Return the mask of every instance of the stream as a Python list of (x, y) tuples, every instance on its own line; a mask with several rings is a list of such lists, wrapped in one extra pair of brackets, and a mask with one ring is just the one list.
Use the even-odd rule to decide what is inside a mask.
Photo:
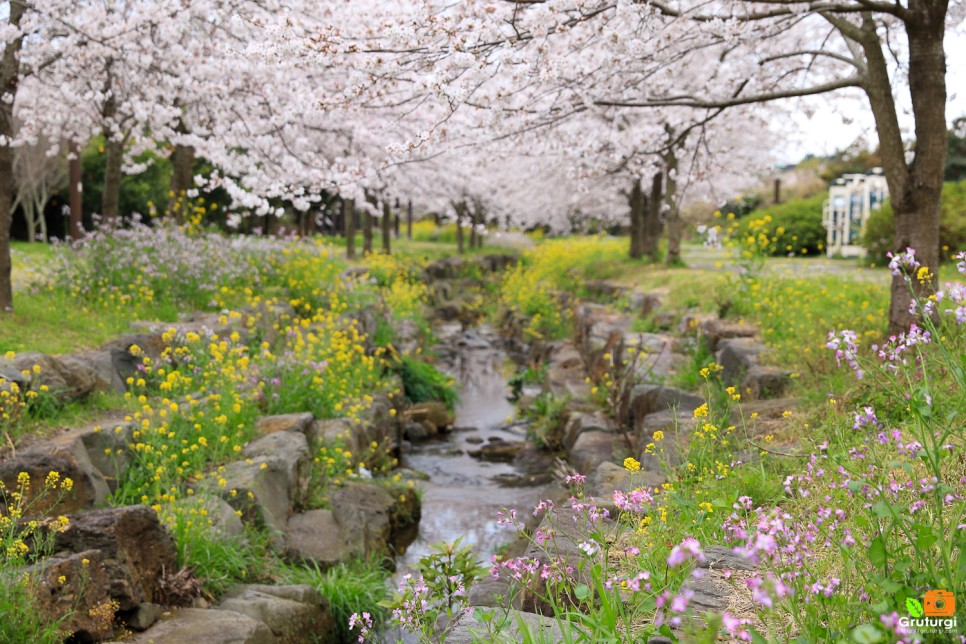
[(419, 559), (430, 552), (432, 545), (462, 538), (462, 545), (472, 545), (479, 559), (487, 564), (500, 547), (512, 538), (512, 532), (498, 525), (498, 511), (513, 506), (524, 515), (547, 494), (547, 485), (521, 485), (528, 474), (511, 463), (482, 461), (467, 454), (480, 449), (483, 443), (526, 440), (526, 424), (509, 422), (515, 414), (515, 406), (506, 399), (509, 393), (507, 381), (513, 372), (513, 368), (494, 331), (486, 326), (463, 330), (459, 324), (446, 324), (435, 329), (441, 342), (437, 350), (441, 358), (440, 368), (459, 380), (459, 394), (454, 431), (441, 439), (412, 444), (403, 452), (401, 465), (424, 473), (431, 478), (421, 484), (423, 495), (418, 537), (397, 560), (396, 582), (418, 564)]

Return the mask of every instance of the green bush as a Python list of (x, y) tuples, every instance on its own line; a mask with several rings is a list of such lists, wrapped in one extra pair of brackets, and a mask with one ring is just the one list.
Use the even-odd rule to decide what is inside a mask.
[[(966, 180), (958, 182), (948, 182), (943, 185), (940, 221), (940, 241), (943, 257), (947, 258), (950, 254), (966, 248)], [(893, 249), (895, 234), (894, 214), (890, 203), (886, 202), (880, 210), (873, 212), (867, 221), (862, 235), (862, 246), (867, 250), (869, 262), (876, 265), (885, 265), (889, 262), (885, 254)]]
[(434, 366), (426, 362), (410, 356), (402, 356), (393, 370), (402, 378), (406, 399), (413, 403), (432, 401), (440, 401), (445, 403), (448, 409), (453, 410), (457, 401), (457, 394), (453, 379), (441, 372)]
[(775, 240), (768, 248), (773, 256), (796, 255), (816, 255), (823, 251), (827, 235), (822, 223), (823, 203), (827, 196), (824, 192), (808, 198), (790, 200), (780, 204), (752, 212), (741, 220), (742, 236), (746, 236), (748, 223), (769, 214), (771, 218), (769, 225)]

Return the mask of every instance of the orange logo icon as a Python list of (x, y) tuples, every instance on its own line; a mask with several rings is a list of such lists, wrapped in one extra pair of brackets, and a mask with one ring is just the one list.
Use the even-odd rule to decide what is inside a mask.
[(928, 617), (953, 617), (955, 614), (955, 597), (951, 591), (943, 590), (930, 590), (925, 593), (923, 602), (924, 614)]

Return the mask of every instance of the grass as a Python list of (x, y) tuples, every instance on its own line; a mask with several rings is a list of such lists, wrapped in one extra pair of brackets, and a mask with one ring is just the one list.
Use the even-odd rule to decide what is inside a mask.
[(282, 581), (289, 584), (306, 584), (313, 587), (328, 600), (330, 611), (335, 621), (335, 641), (352, 642), (354, 638), (347, 625), (353, 613), (369, 612), (376, 631), (386, 622), (386, 610), (379, 604), (388, 600), (390, 596), (387, 584), (389, 573), (382, 561), (375, 559), (356, 559), (348, 562), (343, 562), (327, 570), (323, 570), (316, 564), (305, 566), (282, 566), (279, 575)]

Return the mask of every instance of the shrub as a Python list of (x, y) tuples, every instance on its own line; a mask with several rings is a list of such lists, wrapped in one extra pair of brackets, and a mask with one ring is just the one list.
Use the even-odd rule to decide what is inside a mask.
[(774, 256), (791, 255), (818, 255), (824, 248), (826, 237), (826, 231), (822, 224), (822, 208), (826, 197), (823, 193), (804, 199), (796, 199), (761, 210), (754, 211), (741, 220), (740, 232), (744, 236), (748, 235), (750, 222), (760, 219), (765, 214), (771, 217), (769, 239), (765, 249), (766, 253)]
[[(966, 247), (966, 180), (958, 182), (948, 182), (943, 185), (940, 221), (940, 243), (944, 254)], [(862, 246), (867, 250), (869, 263), (881, 266), (888, 264), (886, 253), (893, 250), (895, 231), (894, 214), (889, 201), (881, 209), (872, 213), (866, 223), (862, 238)]]
[(402, 356), (396, 364), (393, 370), (402, 378), (406, 398), (413, 403), (432, 401), (440, 401), (445, 403), (448, 409), (453, 410), (457, 401), (457, 394), (453, 379), (440, 371), (434, 365), (410, 356)]

